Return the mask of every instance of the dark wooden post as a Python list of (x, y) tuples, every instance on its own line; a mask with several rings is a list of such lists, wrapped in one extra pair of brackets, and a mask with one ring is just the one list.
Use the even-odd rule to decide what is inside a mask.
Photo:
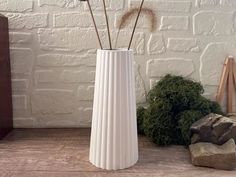
[(9, 40), (8, 23), (8, 19), (0, 14), (0, 139), (1, 139), (8, 133), (13, 129), (13, 123), (12, 102), (12, 98), (11, 79), (10, 58), (9, 49)]

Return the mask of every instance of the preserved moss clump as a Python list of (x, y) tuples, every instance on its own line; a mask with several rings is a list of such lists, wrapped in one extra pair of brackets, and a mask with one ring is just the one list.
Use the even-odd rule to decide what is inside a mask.
[(144, 134), (143, 121), (145, 119), (143, 119), (146, 109), (143, 107), (139, 106), (137, 109), (137, 121), (138, 133), (140, 134)]
[(166, 75), (163, 79), (159, 81), (153, 89), (149, 92), (148, 97), (148, 101), (149, 105), (147, 109), (140, 107), (138, 109), (138, 122), (139, 132), (143, 133), (149, 137), (150, 137), (153, 142), (159, 145), (168, 145), (172, 144), (181, 145), (185, 145), (189, 144), (191, 135), (189, 129), (192, 124), (203, 116), (212, 113), (223, 114), (219, 105), (215, 102), (211, 101), (200, 95), (205, 91), (200, 83), (189, 80), (179, 76)]

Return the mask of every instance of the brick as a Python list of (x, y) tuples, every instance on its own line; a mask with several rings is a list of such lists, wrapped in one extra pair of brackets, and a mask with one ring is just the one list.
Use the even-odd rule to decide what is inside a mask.
[(81, 101), (91, 101), (93, 100), (94, 92), (94, 86), (92, 85), (86, 86), (88, 85), (82, 85), (84, 86), (79, 86), (77, 93), (78, 99)]
[[(124, 0), (108, 0), (104, 1), (106, 2), (106, 7), (107, 11), (112, 11), (110, 10), (114, 11), (121, 10), (124, 8)], [(102, 2), (103, 4), (102, 0), (90, 0), (91, 7), (93, 11), (103, 11), (103, 7)], [(87, 10), (88, 10), (88, 7), (86, 3), (84, 3), (84, 9)]]
[(24, 0), (19, 1), (17, 0), (1, 0), (0, 5), (0, 11), (9, 12), (25, 12), (32, 11), (33, 9), (33, 4), (32, 0), (26, 0), (28, 1)]
[(209, 43), (204, 50), (200, 58), (200, 79), (202, 83), (202, 84), (206, 85), (217, 86), (219, 83), (224, 62), (227, 53), (228, 54), (235, 56), (236, 56), (236, 50), (235, 52), (236, 44), (236, 43), (218, 42), (211, 42), (213, 43)]
[(232, 22), (233, 16), (234, 14), (230, 12), (222, 12), (206, 11), (202, 11), (197, 13), (193, 16), (193, 27), (194, 27), (193, 31), (195, 35), (211, 35), (215, 36), (226, 35), (230, 35), (233, 33), (234, 29), (233, 20)]
[(16, 110), (26, 110), (27, 108), (27, 96), (25, 95), (13, 95), (12, 97), (13, 105), (13, 109)]
[(26, 14), (13, 13), (9, 13), (5, 15), (8, 17), (9, 21), (9, 29), (29, 29), (40, 28), (47, 27), (48, 23), (48, 14), (44, 13)]
[(15, 91), (27, 91), (28, 87), (28, 80), (24, 79), (12, 79), (12, 90)]
[(83, 83), (94, 82), (95, 78), (95, 69), (91, 68), (93, 69), (87, 68), (83, 68), (85, 69), (80, 69), (75, 71), (71, 70), (64, 70), (61, 75), (60, 78), (61, 81), (65, 83), (81, 83), (81, 82)]
[(164, 31), (167, 30), (188, 30), (189, 28), (189, 17), (187, 16), (162, 16), (161, 21), (160, 30)]
[(167, 74), (180, 75), (184, 77), (189, 76), (195, 71), (193, 61), (189, 59), (175, 58), (164, 58), (162, 59), (157, 59), (149, 60), (147, 63), (147, 73), (149, 76), (150, 77), (162, 77)]
[(35, 82), (36, 84), (43, 83), (54, 83), (59, 81), (58, 74), (52, 70), (36, 70), (35, 75), (34, 73)]
[(192, 38), (169, 38), (168, 41), (167, 48), (172, 51), (177, 52), (200, 52), (200, 49), (198, 45), (198, 41), (196, 39)]
[[(90, 30), (84, 29), (73, 28), (69, 29), (39, 29), (39, 37), (40, 45), (43, 50), (66, 51), (74, 51), (78, 52), (88, 50), (95, 49), (99, 47), (99, 45), (96, 39), (97, 39), (96, 35), (94, 31), (95, 30), (88, 29)], [(101, 34), (100, 32), (102, 42), (103, 41), (105, 41), (105, 37), (102, 32)]]
[(29, 44), (33, 42), (33, 40), (32, 42), (33, 38), (32, 33), (16, 32), (10, 32), (9, 35), (9, 39), (10, 43), (15, 44)]
[[(40, 29), (39, 31), (39, 35), (40, 45), (43, 50), (56, 51), (74, 51), (79, 52), (91, 50), (94, 50), (99, 47), (99, 46), (95, 32), (91, 29), (87, 30), (75, 28), (70, 28), (72, 29)], [(144, 46), (145, 37), (144, 33), (138, 32), (134, 35), (132, 46), (132, 48), (136, 54), (144, 54)], [(117, 47), (123, 47), (127, 48), (128, 44), (129, 41), (126, 39), (129, 39), (131, 35), (129, 31), (121, 31), (120, 33)], [(100, 36), (102, 41), (108, 41), (105, 31), (100, 31)], [(113, 30), (111, 33), (112, 37), (116, 34)], [(106, 48), (106, 46), (103, 47)]]
[(32, 118), (14, 118), (13, 124), (14, 128), (34, 128), (34, 119)]
[(31, 74), (32, 68), (33, 66), (34, 54), (32, 50), (28, 48), (11, 48), (10, 52), (11, 60), (11, 70), (13, 74), (24, 74), (28, 75)]
[(33, 118), (34, 118), (34, 128), (74, 128), (79, 127), (79, 115), (77, 112), (72, 114), (71, 113), (67, 114), (47, 114), (46, 116), (43, 114), (35, 114)]
[(34, 114), (67, 114), (72, 113), (75, 109), (75, 99), (74, 94), (72, 90), (56, 89), (36, 89), (32, 94), (31, 100), (32, 112)]
[[(139, 55), (143, 55), (145, 51), (145, 34), (142, 32), (136, 32), (136, 34), (134, 34), (133, 40), (132, 42), (131, 49), (133, 49), (134, 53)], [(127, 48), (128, 46), (131, 35), (131, 32), (129, 31), (121, 31), (119, 35), (119, 37), (117, 41), (117, 48)], [(113, 31), (112, 36), (116, 36), (116, 33), (114, 32)]]
[(220, 0), (220, 4), (223, 5), (230, 6), (234, 5), (232, 6), (236, 6), (236, 1), (234, 0)]
[[(53, 26), (56, 27), (93, 27), (93, 25), (91, 17), (89, 13), (61, 13), (59, 14), (54, 14), (54, 22)], [(96, 19), (96, 23), (97, 27), (105, 26), (104, 15), (102, 14), (94, 14), (94, 18)]]
[(79, 125), (83, 127), (91, 127), (92, 117), (92, 108), (88, 108), (80, 107), (79, 110)]
[(197, 0), (197, 2), (196, 2), (199, 7), (210, 6), (214, 6), (218, 5), (220, 0)]
[(79, 1), (73, 0), (38, 0), (38, 3), (40, 7), (47, 6), (52, 6), (64, 8), (74, 8), (78, 7), (79, 3)]
[[(150, 20), (149, 16), (143, 13), (141, 13), (140, 16), (137, 26), (137, 29), (149, 29), (150, 27)], [(117, 29), (119, 26), (120, 20), (122, 15), (124, 14), (122, 13), (116, 13), (115, 16), (115, 20), (114, 25)], [(134, 25), (133, 23), (128, 23), (125, 25), (125, 29), (129, 28), (132, 29)]]
[(87, 55), (81, 56), (75, 55), (71, 55), (53, 54), (42, 54), (37, 57), (37, 66), (46, 67), (64, 67), (81, 66), (83, 65), (88, 66), (95, 66), (96, 64), (96, 56)]
[[(167, 0), (169, 1), (163, 0), (154, 0), (150, 1), (145, 1), (144, 6), (144, 7), (148, 7), (154, 9), (155, 9), (156, 12), (162, 11), (165, 12), (189, 12), (191, 8), (191, 2), (189, 1), (172, 1)], [(139, 7), (140, 5), (140, 1), (138, 1), (130, 0), (129, 7)]]
[(159, 79), (150, 79), (149, 83), (150, 85), (150, 89), (151, 89), (161, 80)]
[(163, 36), (158, 34), (152, 34), (149, 39), (147, 45), (147, 51), (149, 55), (153, 55), (160, 54), (164, 53), (166, 50), (165, 44), (164, 41)]
[(135, 90), (136, 94), (136, 102), (139, 103), (144, 103), (146, 100), (146, 90), (147, 92), (145, 85), (145, 80), (144, 80), (142, 75), (141, 74), (141, 68), (140, 64), (135, 63), (135, 86), (136, 92)]

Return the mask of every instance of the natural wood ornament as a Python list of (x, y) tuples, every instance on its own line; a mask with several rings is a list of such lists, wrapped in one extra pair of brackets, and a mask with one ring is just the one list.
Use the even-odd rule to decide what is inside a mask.
[(233, 112), (233, 98), (234, 92), (233, 94), (234, 86), (236, 89), (236, 69), (234, 59), (232, 56), (230, 56), (225, 59), (225, 60), (221, 77), (220, 82), (217, 93), (216, 97), (216, 101), (219, 103), (222, 101), (224, 94), (226, 86), (227, 84), (227, 112), (228, 114), (232, 114)]

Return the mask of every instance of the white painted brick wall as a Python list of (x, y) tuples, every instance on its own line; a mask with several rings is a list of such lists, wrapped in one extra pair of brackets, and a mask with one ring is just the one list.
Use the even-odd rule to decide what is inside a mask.
[[(15, 127), (71, 127), (90, 126), (91, 122), (96, 62), (95, 53), (98, 45), (92, 23), (86, 3), (82, 3), (78, 0), (0, 0), (0, 13), (9, 17), (12, 74), (14, 121)], [(223, 62), (225, 57), (229, 54), (236, 56), (236, 0), (146, 0), (144, 6), (153, 8), (157, 12), (158, 20), (158, 30), (151, 34), (148, 30), (148, 22), (146, 16), (140, 19), (133, 43), (133, 49), (135, 53), (135, 70), (137, 103), (145, 103), (145, 93), (165, 74), (169, 73), (182, 75), (202, 82), (206, 91), (204, 95), (209, 98), (214, 99), (221, 72)], [(127, 8), (139, 5), (141, 0), (107, 0), (107, 6), (113, 42), (116, 34), (117, 19)], [(90, 0), (103, 43), (108, 48), (108, 43), (104, 17), (101, 0)], [(119, 47), (127, 47), (132, 25), (125, 29), (120, 32)]]

